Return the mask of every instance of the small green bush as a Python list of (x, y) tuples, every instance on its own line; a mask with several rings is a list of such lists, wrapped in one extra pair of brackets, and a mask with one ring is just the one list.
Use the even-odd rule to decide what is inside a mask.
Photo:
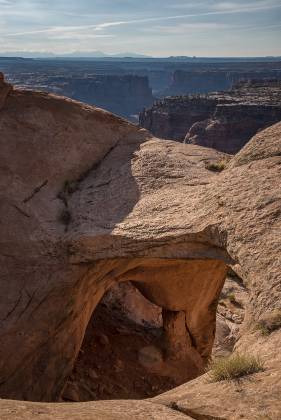
[(206, 169), (211, 170), (209, 171), (219, 172), (223, 171), (225, 169), (226, 165), (227, 162), (225, 160), (221, 160), (221, 161), (211, 163), (207, 163), (206, 165)]
[(216, 382), (226, 380), (230, 380), (237, 379), (244, 376), (259, 372), (264, 370), (263, 364), (258, 357), (251, 355), (236, 353), (226, 358), (222, 358), (212, 361), (209, 365), (210, 372), (209, 373), (209, 377), (211, 382)]
[(234, 293), (231, 293), (227, 295), (227, 299), (232, 303), (234, 303), (232, 304), (236, 303), (236, 298)]
[(266, 336), (277, 330), (281, 328), (281, 310), (276, 310), (269, 314), (268, 314), (259, 320), (256, 325), (256, 329), (260, 331), (262, 335)]

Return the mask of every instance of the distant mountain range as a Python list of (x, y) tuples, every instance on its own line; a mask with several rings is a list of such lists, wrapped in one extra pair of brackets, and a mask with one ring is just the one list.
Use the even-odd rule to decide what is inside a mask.
[(55, 54), (51, 52), (40, 52), (32, 51), (28, 52), (24, 51), (16, 51), (12, 52), (0, 52), (0, 56), (11, 57), (34, 58), (55, 58), (59, 57), (66, 58), (130, 58), (152, 58), (148, 56), (140, 54), (127, 52), (115, 54), (107, 54), (100, 51), (85, 51), (81, 52), (79, 51), (75, 51), (71, 53), (61, 54)]
[(57, 54), (50, 52), (42, 52), (32, 51), (28, 52), (24, 51), (4, 52), (0, 52), (0, 59), (8, 58), (9, 59), (54, 59), (77, 60), (85, 61), (88, 60), (106, 60), (119, 61), (124, 59), (147, 60), (152, 61), (157, 60), (157, 61), (202, 63), (245, 62), (277, 62), (281, 61), (281, 57), (270, 56), (264, 57), (207, 57), (185, 56), (156, 57), (136, 53), (128, 52), (113, 54), (107, 54), (101, 51), (75, 51), (71, 53), (61, 54)]

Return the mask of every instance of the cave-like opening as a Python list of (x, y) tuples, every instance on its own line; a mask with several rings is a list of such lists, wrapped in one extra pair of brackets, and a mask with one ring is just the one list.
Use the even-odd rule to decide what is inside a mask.
[(88, 323), (84, 339), (73, 369), (62, 395), (64, 401), (79, 401), (113, 399), (135, 399), (151, 397), (164, 392), (200, 375), (204, 370), (212, 351), (215, 334), (217, 304), (226, 277), (227, 269), (225, 262), (217, 260), (137, 259), (128, 263), (125, 270), (117, 268), (110, 270), (109, 276), (115, 277), (97, 305)]

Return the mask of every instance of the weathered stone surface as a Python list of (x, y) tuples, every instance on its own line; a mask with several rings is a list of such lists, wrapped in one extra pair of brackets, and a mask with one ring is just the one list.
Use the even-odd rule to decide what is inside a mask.
[(119, 401), (117, 404), (115, 401), (72, 404), (48, 404), (12, 401), (6, 400), (0, 400), (0, 408), (1, 420), (38, 420), (38, 418), (45, 420), (111, 420), (147, 420), (161, 420), (165, 419), (170, 420), (188, 420), (192, 418), (165, 406), (145, 401)]
[(156, 103), (150, 108), (140, 113), (140, 125), (149, 130), (155, 135), (161, 138), (177, 140), (190, 144), (195, 144), (206, 147), (210, 147), (223, 152), (233, 154), (237, 152), (259, 131), (281, 120), (281, 82), (277, 80), (253, 81), (241, 82), (234, 86), (232, 90), (227, 92), (211, 93), (207, 95), (187, 96), (166, 98)]
[(280, 330), (273, 333), (268, 337), (262, 337), (258, 332), (245, 336), (237, 346), (239, 351), (257, 355), (265, 362), (265, 371), (234, 381), (225, 381), (214, 383), (210, 383), (208, 373), (195, 380), (153, 399), (154, 402), (164, 404), (178, 408), (178, 410), (196, 419), (206, 418), (236, 420), (243, 418), (251, 420), (257, 420), (266, 419), (279, 420), (281, 413), (281, 403), (280, 396), (281, 392), (280, 373), (281, 360), (280, 356), (279, 345), (281, 337)]
[[(281, 158), (278, 152), (280, 140), (281, 123), (259, 134), (237, 158), (220, 174), (207, 169), (206, 162), (221, 160), (222, 154), (211, 149), (151, 138), (149, 134), (103, 111), (71, 101), (43, 94), (15, 90), (10, 93), (0, 114), (1, 169), (1, 279), (0, 315), (1, 323), (0, 369), (0, 396), (9, 398), (51, 401), (59, 397), (81, 345), (85, 329), (92, 312), (106, 290), (120, 281), (132, 281), (149, 300), (168, 311), (185, 313), (185, 324), (192, 341), (192, 349), (204, 365), (210, 355), (214, 338), (217, 303), (225, 278), (228, 264), (238, 264), (240, 274), (251, 292), (240, 345), (250, 343), (254, 336), (248, 327), (262, 315), (280, 306), (280, 258), (281, 254), (280, 215), (280, 192)], [(268, 377), (280, 368), (274, 363), (278, 351), (268, 346)], [(267, 149), (267, 141), (271, 152), (263, 158), (262, 149)], [(273, 384), (278, 385), (280, 375), (275, 375)], [(266, 342), (271, 345), (278, 332)], [(255, 394), (261, 385), (257, 382)]]
[(158, 137), (172, 140), (183, 141), (188, 131), (196, 122), (207, 119), (212, 115), (216, 108), (217, 102), (216, 98), (212, 99), (204, 96), (192, 96), (188, 97), (167, 97), (154, 103), (152, 107), (146, 109), (141, 112), (139, 118), (139, 122), (140, 126), (145, 128)]

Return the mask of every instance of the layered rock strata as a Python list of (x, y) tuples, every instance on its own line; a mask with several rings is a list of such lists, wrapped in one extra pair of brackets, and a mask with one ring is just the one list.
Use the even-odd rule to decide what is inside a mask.
[(98, 74), (74, 75), (70, 76), (66, 74), (57, 76), (40, 73), (18, 75), (17, 79), (17, 84), (24, 88), (46, 91), (67, 97), (103, 108), (118, 115), (137, 120), (137, 115), (143, 108), (152, 105), (154, 98), (149, 83), (148, 78), (144, 76), (111, 74), (107, 75)]
[(281, 71), (277, 69), (268, 69), (267, 71), (256, 68), (248, 71), (242, 67), (238, 70), (236, 70), (230, 66), (228, 69), (222, 69), (206, 70), (198, 69), (197, 72), (193, 71), (179, 70), (175, 71), (173, 75), (172, 82), (168, 88), (163, 92), (166, 96), (173, 95), (199, 94), (220, 91), (224, 91), (231, 90), (235, 84), (241, 81), (247, 81), (255, 79), (264, 80), (276, 79), (281, 80)]
[(256, 132), (281, 120), (281, 82), (277, 80), (253, 81), (237, 83), (232, 90), (227, 92), (214, 93), (207, 95), (166, 98), (162, 101), (155, 103), (153, 107), (144, 111), (140, 115), (140, 125), (160, 137), (213, 148), (226, 153), (237, 153), (250, 139)]

